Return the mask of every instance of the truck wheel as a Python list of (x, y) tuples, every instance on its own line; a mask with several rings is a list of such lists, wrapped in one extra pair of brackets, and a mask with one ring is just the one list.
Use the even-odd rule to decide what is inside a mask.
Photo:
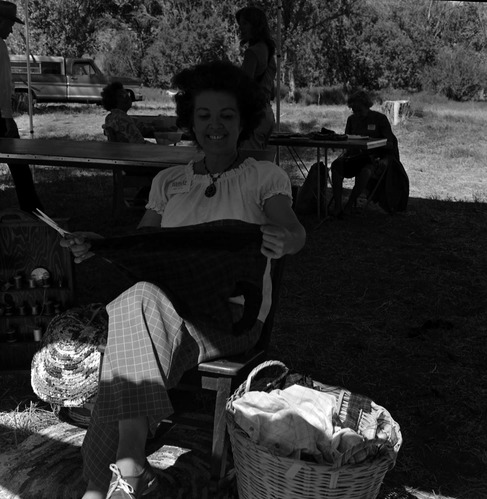
[[(29, 101), (27, 92), (16, 92), (13, 101), (13, 111), (21, 114), (29, 112)], [(33, 107), (35, 107), (36, 101), (34, 94), (32, 94)]]

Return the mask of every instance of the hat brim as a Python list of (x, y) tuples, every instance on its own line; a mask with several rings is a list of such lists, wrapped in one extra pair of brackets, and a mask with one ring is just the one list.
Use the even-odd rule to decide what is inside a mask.
[(26, 23), (18, 18), (19, 17), (8, 15), (4, 15), (0, 14), (0, 18), (8, 19), (9, 20), (14, 22), (17, 23), (24, 25)]

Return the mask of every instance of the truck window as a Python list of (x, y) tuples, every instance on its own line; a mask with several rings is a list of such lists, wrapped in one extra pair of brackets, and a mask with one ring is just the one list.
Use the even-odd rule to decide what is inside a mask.
[(42, 74), (61, 75), (61, 63), (55, 62), (43, 62), (42, 65)]
[(73, 66), (73, 74), (76, 75), (82, 76), (83, 75), (87, 75), (91, 76), (96, 74), (96, 73), (93, 67), (88, 63), (74, 63)]
[[(23, 61), (21, 62), (11, 62), (11, 70), (12, 74), (20, 74), (27, 73), (27, 63)], [(35, 62), (31, 62), (30, 65), (30, 70), (31, 74), (40, 74), (41, 72), (40, 64)]]

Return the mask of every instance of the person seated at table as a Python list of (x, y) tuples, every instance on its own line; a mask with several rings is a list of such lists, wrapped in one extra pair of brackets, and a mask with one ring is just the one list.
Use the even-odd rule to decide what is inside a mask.
[[(178, 92), (175, 97), (178, 126), (191, 136), (205, 156), (184, 166), (178, 166), (162, 170), (153, 180), (146, 211), (139, 225), (140, 229), (180, 227), (230, 220), (259, 225), (262, 239), (257, 252), (263, 255), (265, 271), (262, 283), (262, 301), (257, 321), (246, 333), (239, 335), (225, 335), (212, 328), (197, 326), (181, 317), (168, 297), (157, 285), (139, 281), (108, 305), (109, 329), (97, 401), (83, 445), (84, 473), (88, 483), (83, 499), (99, 499), (104, 497), (119, 498), (139, 498), (154, 488), (155, 476), (146, 459), (144, 450), (147, 436), (153, 433), (158, 423), (173, 412), (167, 390), (177, 385), (184, 372), (194, 367), (202, 361), (243, 352), (256, 344), (270, 305), (270, 260), (298, 252), (305, 243), (306, 233), (293, 211), (291, 187), (289, 176), (274, 163), (240, 157), (239, 146), (252, 132), (259, 123), (267, 102), (256, 83), (238, 67), (229, 62), (215, 61), (185, 69), (174, 77), (173, 83)], [(78, 264), (96, 250), (96, 244), (80, 235), (74, 239), (62, 241), (62, 245), (70, 248)], [(243, 313), (243, 305), (232, 305), (236, 318)]]
[(105, 86), (101, 93), (103, 108), (109, 112), (105, 119), (105, 124), (103, 125), (104, 131), (110, 141), (133, 143), (152, 143), (144, 139), (144, 135), (147, 131), (147, 127), (142, 124), (139, 125), (127, 112), (132, 106), (132, 100), (129, 92), (123, 86), (121, 82), (116, 81)]
[[(106, 117), (103, 127), (104, 133), (109, 141), (118, 142), (155, 145), (153, 142), (144, 139), (144, 133), (153, 132), (153, 129), (141, 123), (137, 123), (127, 112), (132, 107), (132, 101), (129, 93), (123, 86), (121, 82), (116, 81), (107, 85), (101, 92), (102, 102), (103, 108), (110, 112)], [(136, 206), (144, 206), (147, 200), (150, 184), (149, 178), (147, 184), (140, 188), (136, 193), (133, 201)], [(147, 170), (142, 167), (127, 167), (122, 170), (128, 175), (135, 176), (148, 176)]]
[[(387, 146), (364, 152), (347, 151), (332, 162), (331, 169), (334, 204), (333, 215), (339, 217), (344, 213), (349, 213), (360, 195), (366, 190), (369, 180), (374, 176), (379, 176), (381, 171), (389, 165), (393, 159), (399, 160), (399, 152), (397, 139), (393, 132), (387, 116), (382, 113), (371, 110), (374, 102), (365, 91), (359, 90), (351, 95), (347, 102), (353, 114), (348, 117), (344, 134), (365, 136), (378, 139), (387, 138)], [(342, 203), (343, 182), (345, 178), (355, 178), (355, 183), (344, 209)]]

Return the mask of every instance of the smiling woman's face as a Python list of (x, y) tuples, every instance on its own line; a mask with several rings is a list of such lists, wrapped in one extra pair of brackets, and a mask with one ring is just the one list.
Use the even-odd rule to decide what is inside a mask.
[(221, 154), (228, 154), (236, 151), (239, 136), (242, 130), (239, 111), (236, 97), (228, 93), (213, 91), (205, 91), (196, 96), (193, 119), (193, 129), (198, 143), (206, 153)]

